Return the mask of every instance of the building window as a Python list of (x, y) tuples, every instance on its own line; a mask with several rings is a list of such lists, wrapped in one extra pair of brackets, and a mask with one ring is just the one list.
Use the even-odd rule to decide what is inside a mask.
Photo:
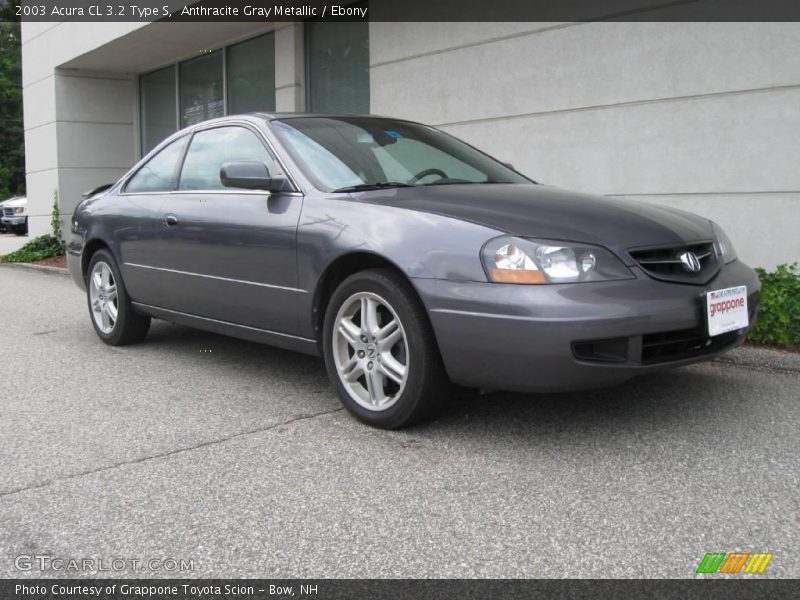
[(275, 97), (275, 57), (274, 34), (270, 33), (244, 42), (229, 46), (226, 53), (227, 103), (227, 114), (235, 114), (259, 111), (274, 111), (276, 106)]
[(184, 127), (225, 115), (222, 70), (222, 51), (217, 51), (179, 64), (180, 126)]
[(140, 77), (140, 106), (141, 142), (142, 154), (146, 154), (165, 138), (176, 131), (176, 93), (175, 70), (174, 65)]
[(205, 120), (237, 113), (275, 110), (275, 57), (274, 34), (271, 32), (148, 74), (140, 76), (140, 97), (141, 149), (143, 156), (164, 139), (179, 129)]
[(369, 78), (369, 24), (365, 22), (343, 22), (339, 23), (308, 21), (305, 25), (306, 73), (306, 107), (309, 112), (317, 112), (361, 114), (368, 113), (370, 105)]

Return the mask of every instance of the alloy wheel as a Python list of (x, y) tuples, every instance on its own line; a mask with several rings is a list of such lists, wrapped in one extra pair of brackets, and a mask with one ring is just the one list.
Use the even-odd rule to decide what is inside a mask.
[(118, 316), (118, 300), (116, 284), (112, 270), (107, 263), (100, 261), (95, 264), (89, 278), (89, 297), (92, 314), (95, 324), (103, 334), (110, 334), (114, 329)]
[(406, 333), (396, 312), (386, 300), (371, 292), (358, 292), (349, 297), (341, 306), (335, 318), (332, 349), (338, 376), (349, 396), (362, 407), (374, 411), (385, 411), (396, 403), (404, 391), (408, 377), (410, 362)]

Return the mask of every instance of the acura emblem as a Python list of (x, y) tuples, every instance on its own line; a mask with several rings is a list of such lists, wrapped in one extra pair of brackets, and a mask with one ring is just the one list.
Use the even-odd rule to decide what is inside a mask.
[(701, 270), (701, 265), (699, 260), (696, 255), (692, 252), (685, 252), (679, 256), (679, 259), (683, 265), (685, 270), (691, 272), (697, 272)]

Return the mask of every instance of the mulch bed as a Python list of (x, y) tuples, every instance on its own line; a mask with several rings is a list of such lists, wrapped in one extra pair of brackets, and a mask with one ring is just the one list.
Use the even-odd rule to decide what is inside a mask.
[(66, 256), (57, 256), (40, 260), (33, 263), (32, 264), (54, 267), (67, 269)]

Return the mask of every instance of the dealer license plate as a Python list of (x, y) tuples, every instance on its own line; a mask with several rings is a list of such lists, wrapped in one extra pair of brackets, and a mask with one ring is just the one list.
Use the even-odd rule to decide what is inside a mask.
[(708, 333), (711, 337), (747, 327), (749, 323), (747, 300), (747, 290), (746, 285), (706, 292), (706, 310)]

